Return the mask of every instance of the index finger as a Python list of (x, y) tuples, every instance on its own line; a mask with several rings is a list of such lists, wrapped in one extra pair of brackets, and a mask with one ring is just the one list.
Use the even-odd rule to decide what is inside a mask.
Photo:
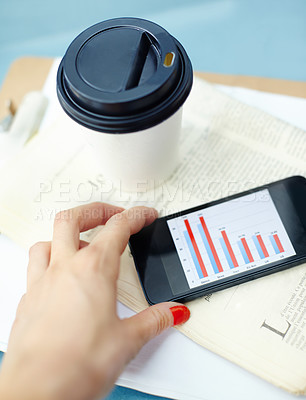
[(54, 225), (53, 238), (51, 248), (51, 260), (59, 256), (60, 257), (73, 254), (79, 250), (80, 239), (79, 238), (80, 232), (84, 232), (97, 226), (105, 224), (112, 216), (123, 211), (123, 208), (105, 203), (96, 202), (59, 212), (55, 218)]
[(158, 214), (155, 209), (141, 206), (142, 207), (135, 207), (126, 210), (119, 214), (115, 215), (107, 221), (103, 230), (98, 233), (91, 242), (91, 246), (94, 245), (101, 246), (101, 249), (110, 248), (113, 254), (118, 257), (122, 254), (128, 243), (130, 236), (140, 231), (144, 227), (152, 223), (157, 218)]

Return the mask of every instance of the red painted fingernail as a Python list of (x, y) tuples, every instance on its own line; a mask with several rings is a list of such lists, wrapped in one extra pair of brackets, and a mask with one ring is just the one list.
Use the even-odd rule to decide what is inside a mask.
[(175, 306), (170, 308), (170, 310), (173, 316), (173, 326), (179, 325), (184, 323), (189, 319), (190, 315), (190, 311), (187, 307), (183, 305), (178, 305), (180, 306)]

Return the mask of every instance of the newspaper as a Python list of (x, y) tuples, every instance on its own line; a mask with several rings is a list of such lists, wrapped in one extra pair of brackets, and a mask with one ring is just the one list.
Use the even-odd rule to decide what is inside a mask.
[[(303, 158), (306, 151), (306, 137), (304, 132), (262, 112), (237, 101), (219, 92), (209, 84), (196, 80), (191, 94), (185, 105), (181, 143), (181, 162), (170, 179), (163, 183), (157, 182), (154, 190), (147, 190), (145, 181), (137, 193), (127, 195), (105, 177), (91, 154), (91, 149), (85, 144), (79, 128), (62, 115), (55, 126), (34, 138), (26, 148), (0, 171), (1, 186), (0, 201), (0, 230), (26, 248), (37, 240), (50, 240), (54, 215), (58, 210), (97, 200), (128, 206), (139, 204), (154, 205), (164, 215), (291, 175), (306, 175), (306, 162)], [(220, 292), (189, 303), (192, 315), (188, 323), (179, 329), (193, 340), (280, 387), (297, 394), (306, 393), (306, 319), (305, 315), (306, 281), (306, 266), (302, 265), (292, 269)], [(127, 250), (123, 255), (118, 288), (119, 300), (136, 311), (148, 307), (139, 284), (132, 259)], [(94, 234), (90, 232), (87, 238)]]

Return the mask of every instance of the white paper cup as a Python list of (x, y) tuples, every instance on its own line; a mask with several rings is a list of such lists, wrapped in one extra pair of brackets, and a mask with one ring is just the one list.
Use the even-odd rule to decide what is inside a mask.
[(159, 124), (148, 129), (131, 133), (121, 134), (111, 134), (98, 132), (87, 128), (82, 128), (88, 142), (91, 146), (101, 168), (101, 173), (112, 182), (113, 185), (119, 187), (124, 191), (136, 191), (143, 187), (150, 189), (160, 184), (168, 178), (174, 170), (178, 163), (179, 157), (179, 139), (181, 130), (182, 112), (182, 106), (175, 114)]
[(191, 90), (193, 77), (191, 63), (182, 45), (159, 25), (142, 19), (134, 18), (119, 18), (102, 22), (85, 30), (71, 43), (59, 67), (57, 78), (57, 94), (64, 111), (75, 121), (84, 127), (84, 132), (101, 166), (101, 173), (107, 178), (112, 180), (114, 185), (120, 185), (122, 190), (132, 191), (137, 190), (140, 184), (149, 187), (160, 183), (169, 177), (178, 163), (178, 151), (183, 105)]

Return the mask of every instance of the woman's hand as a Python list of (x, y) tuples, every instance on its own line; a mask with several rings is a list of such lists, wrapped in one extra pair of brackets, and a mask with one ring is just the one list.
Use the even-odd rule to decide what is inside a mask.
[[(170, 326), (185, 322), (189, 317), (189, 310), (184, 306), (173, 303), (163, 303), (149, 308), (131, 318), (120, 320), (116, 312), (116, 283), (119, 271), (120, 257), (126, 246), (130, 236), (155, 220), (157, 213), (153, 208), (137, 207), (127, 210), (101, 203), (94, 203), (61, 212), (55, 217), (53, 242), (41, 242), (33, 246), (30, 251), (27, 291), (20, 303), (10, 338), (7, 353), (4, 358), (0, 378), (0, 397), (4, 399), (42, 400), (47, 399), (83, 399), (93, 399), (107, 394), (124, 367), (138, 352), (144, 344)], [(79, 233), (103, 224), (104, 226), (90, 244), (80, 241)]]

